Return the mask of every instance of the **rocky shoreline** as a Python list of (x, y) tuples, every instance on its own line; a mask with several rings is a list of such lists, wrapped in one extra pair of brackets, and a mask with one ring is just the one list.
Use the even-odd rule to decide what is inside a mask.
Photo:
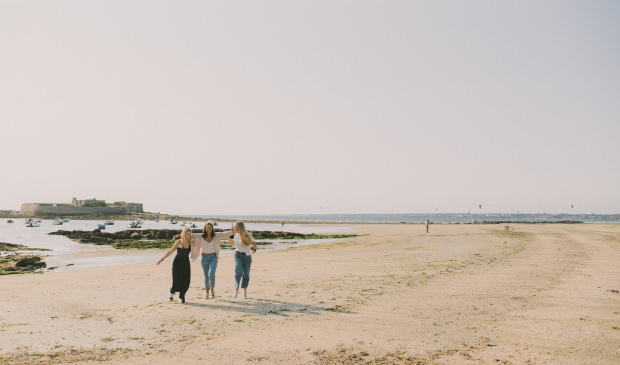
[[(104, 232), (99, 229), (91, 231), (83, 231), (75, 230), (71, 231), (61, 230), (49, 233), (51, 235), (62, 235), (80, 243), (100, 245), (109, 245), (117, 249), (149, 249), (153, 248), (164, 249), (169, 249), (174, 236), (180, 233), (178, 229), (160, 229), (126, 230), (112, 233), (108, 232)], [(318, 239), (341, 238), (356, 237), (352, 234), (346, 235), (333, 235), (305, 234), (291, 232), (269, 231), (250, 231), (257, 241), (257, 245), (268, 245), (272, 243), (264, 240)], [(235, 249), (226, 240), (222, 240), (221, 245), (222, 249)], [(191, 233), (200, 233), (202, 229), (193, 229)]]
[[(36, 270), (47, 268), (47, 264), (41, 260), (41, 256), (26, 254), (22, 252), (33, 251), (49, 251), (45, 249), (30, 248), (22, 245), (0, 242), (0, 276), (5, 275), (31, 273), (36, 272)], [(9, 255), (8, 252), (12, 252)], [(5, 256), (4, 253), (8, 253)]]

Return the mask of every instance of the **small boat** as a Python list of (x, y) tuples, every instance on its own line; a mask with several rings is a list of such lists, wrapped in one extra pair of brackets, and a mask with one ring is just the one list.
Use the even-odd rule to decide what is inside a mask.
[(159, 219), (156, 218), (154, 221), (155, 222), (159, 222)]
[(6, 221), (8, 222), (6, 223), (14, 223), (14, 221), (10, 219)]
[(71, 221), (67, 218), (66, 218), (64, 219), (63, 220), (64, 223), (68, 223)]
[(105, 229), (106, 227), (106, 225), (104, 224), (99, 224), (97, 225), (98, 229)]
[(126, 226), (129, 228), (141, 228), (141, 224), (140, 223), (136, 221), (132, 221), (131, 223)]
[(27, 226), (25, 227), (38, 227), (41, 225), (37, 222), (35, 221), (31, 221), (25, 225)]
[(59, 219), (61, 218), (57, 218), (51, 223), (54, 225), (61, 225), (64, 223)]
[(177, 224), (178, 222), (176, 219), (172, 218), (170, 218), (169, 223), (172, 224)]
[(41, 223), (42, 221), (39, 217), (38, 219), (37, 217), (36, 222)]
[(114, 223), (114, 220), (107, 220), (103, 223), (106, 225), (114, 225), (115, 221)]

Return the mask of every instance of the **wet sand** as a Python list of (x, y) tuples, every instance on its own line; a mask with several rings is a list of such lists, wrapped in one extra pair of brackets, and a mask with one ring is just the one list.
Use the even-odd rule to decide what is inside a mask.
[[(377, 364), (477, 364), (481, 363), (520, 364), (617, 364), (620, 359), (620, 226), (599, 224), (561, 225), (513, 225), (509, 232), (499, 225), (433, 225), (428, 235), (422, 225), (355, 225), (352, 232), (366, 235), (324, 244), (255, 254), (248, 299), (231, 299), (234, 270), (232, 256), (223, 257), (217, 268), (216, 299), (204, 299), (202, 270), (198, 262), (192, 264), (192, 282), (185, 306), (166, 297), (171, 283), (171, 257), (161, 265), (138, 264), (77, 270), (39, 275), (0, 277), (0, 364), (27, 363), (94, 363), (101, 360), (126, 364), (167, 364), (172, 362), (230, 364), (253, 362), (284, 364), (372, 363)], [(323, 225), (334, 233), (341, 233), (338, 225)]]

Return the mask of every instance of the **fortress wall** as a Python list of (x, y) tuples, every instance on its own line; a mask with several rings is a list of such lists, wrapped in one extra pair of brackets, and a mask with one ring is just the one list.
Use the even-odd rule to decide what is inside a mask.
[(103, 215), (126, 214), (129, 210), (125, 207), (76, 207), (69, 205), (58, 205), (48, 204), (29, 203), (21, 205), (20, 213), (31, 216), (67, 216), (88, 215), (99, 214)]

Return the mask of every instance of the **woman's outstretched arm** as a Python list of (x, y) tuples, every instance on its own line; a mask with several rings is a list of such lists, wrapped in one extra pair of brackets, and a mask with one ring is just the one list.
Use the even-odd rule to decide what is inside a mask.
[(172, 248), (166, 252), (166, 254), (157, 262), (157, 266), (158, 265), (170, 255), (178, 248), (181, 242), (180, 240), (177, 240), (174, 244)]

